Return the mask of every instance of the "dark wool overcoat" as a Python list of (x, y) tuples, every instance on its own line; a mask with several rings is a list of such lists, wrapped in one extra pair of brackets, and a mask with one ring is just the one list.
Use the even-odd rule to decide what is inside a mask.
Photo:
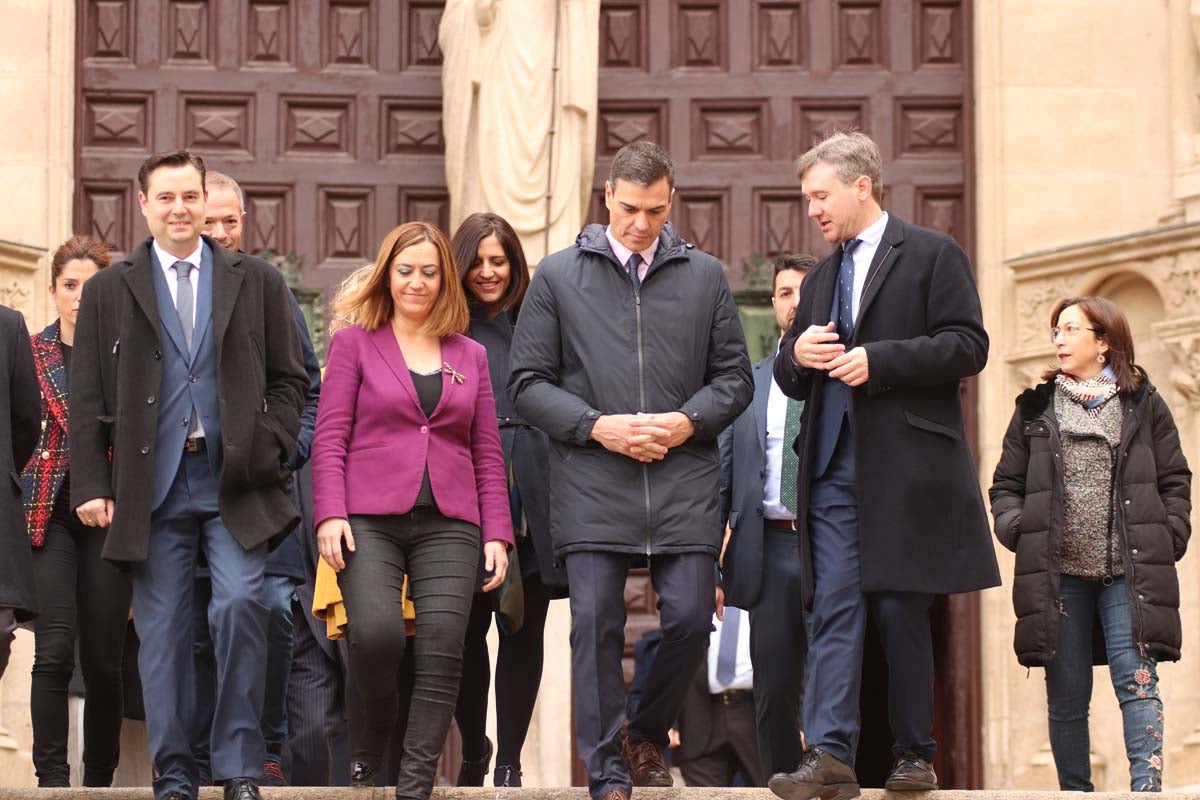
[(0, 608), (13, 608), (18, 621), (25, 621), (36, 615), (37, 606), (32, 578), (32, 556), (26, 530), (19, 473), (34, 451), (38, 438), (41, 407), (37, 376), (29, 337), (23, 316), (18, 312), (0, 305), (0, 474), (4, 487), (0, 492)]
[[(114, 562), (140, 562), (147, 557), (153, 488), (153, 452), (159, 408), (150, 398), (159, 397), (163, 370), (163, 337), (153, 277), (150, 238), (135, 247), (128, 259), (97, 273), (85, 284), (79, 312), (69, 382), (69, 438), (71, 457), (71, 501), (74, 507), (101, 496), (115, 499), (114, 518), (105, 542), (103, 557)], [(213, 253), (212, 321), (218, 373), (218, 398), (223, 452), (219, 478), (219, 505), (222, 521), (243, 547), (250, 548), (282, 536), (294, 528), (300, 519), (285, 490), (289, 471), (284, 462), (294, 452), (309, 381), (304, 368), (298, 334), (286, 285), (278, 270), (257, 257), (228, 251), (206, 236), (204, 240)], [(112, 446), (112, 464), (106, 457)]]
[[(1190, 533), (1190, 472), (1170, 409), (1152, 384), (1145, 379), (1137, 391), (1123, 399), (1124, 415), (1115, 466), (1116, 536), (1132, 613), (1134, 640), (1141, 651), (1162, 660), (1179, 660), (1181, 647), (1180, 590), (1175, 564), (1185, 553)], [(1048, 381), (1021, 394), (1004, 440), (1001, 459), (996, 469), (990, 494), (996, 536), (1005, 547), (1016, 552), (1013, 598), (1017, 619), (1013, 646), (1023, 666), (1043, 666), (1055, 657), (1059, 639), (1060, 577), (1056, 554), (1063, 527), (1063, 491), (1060, 435), (1054, 408), (1055, 383)], [(1107, 663), (1102, 633), (1097, 623), (1093, 661), (1098, 664)]]
[[(722, 266), (715, 258), (684, 242), (668, 223), (660, 235), (657, 250), (638, 292), (610, 247), (603, 225), (589, 225), (571, 247), (543, 259), (524, 298), (512, 345), (509, 388), (517, 413), (550, 436), (550, 515), (554, 549), (559, 556), (582, 549), (645, 555), (696, 552), (718, 555), (723, 529), (720, 520), (718, 435), (750, 402), (754, 390), (743, 332)], [(599, 415), (644, 412), (684, 412), (694, 424), (695, 434), (660, 461), (646, 464), (607, 450), (588, 438)]]
[[(865, 281), (850, 348), (863, 345), (868, 357), (869, 381), (852, 390), (851, 412), (854, 429), (862, 592), (903, 591), (939, 594), (965, 592), (999, 585), (999, 573), (986, 512), (964, 426), (959, 381), (978, 373), (986, 363), (989, 345), (972, 270), (965, 253), (951, 237), (906, 223), (891, 214)], [(785, 395), (807, 401), (803, 414), (798, 489), (799, 509), (807, 509), (816, 433), (827, 372), (797, 367), (792, 358), (794, 341), (810, 326), (830, 323), (841, 252), (839, 248), (810, 271), (803, 284), (793, 325), (783, 340), (773, 373)], [(809, 519), (801, 512), (799, 523), (805, 603), (811, 604), (813, 582)]]

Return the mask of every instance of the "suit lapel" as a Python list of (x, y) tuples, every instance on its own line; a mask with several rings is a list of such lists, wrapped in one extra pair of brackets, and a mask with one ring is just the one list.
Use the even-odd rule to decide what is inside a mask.
[[(152, 239), (148, 239), (135, 250), (131, 262), (123, 268), (123, 277), (129, 287), (131, 293), (154, 330), (159, 331), (165, 328), (181, 353), (186, 353), (177, 314), (164, 317), (160, 312), (157, 284), (161, 284), (163, 291), (167, 291), (166, 302), (170, 306), (170, 296), (165, 277), (153, 254), (151, 246)], [(170, 328), (173, 321), (174, 329)]]
[(858, 314), (855, 323), (855, 339), (865, 316), (883, 283), (899, 260), (901, 253), (900, 247), (904, 238), (902, 221), (894, 215), (889, 215), (888, 222), (871, 264), (860, 302)]
[[(436, 416), (443, 408), (449, 400), (451, 392), (455, 391), (455, 386), (464, 387), (471, 379), (480, 380), (481, 376), (471, 374), (470, 370), (465, 369), (463, 348), (459, 337), (451, 336), (441, 339), (441, 358), (443, 363), (442, 378), (442, 393), (431, 417)], [(454, 374), (444, 368), (448, 364)], [(461, 376), (461, 381), (456, 380), (455, 375)]]
[[(229, 253), (207, 237), (202, 238), (212, 262), (210, 295), (211, 313), (205, 316), (211, 319), (215, 347), (219, 354), (224, 336), (231, 320), (245, 272), (240, 266), (240, 255)], [(205, 293), (201, 290), (201, 303)], [(199, 337), (194, 337), (194, 341), (199, 342)]]
[(60, 347), (60, 321), (57, 320), (39, 334), (35, 355), (40, 367), (39, 374), (45, 376), (48, 390), (44, 399), (51, 414), (66, 431), (68, 415), (66, 402), (67, 394), (67, 377)]
[(774, 357), (768, 357), (758, 362), (754, 367), (754, 387), (753, 406), (756, 429), (760, 446), (760, 452), (765, 453), (766, 449), (768, 404), (771, 385), (773, 378), (773, 369)]
[(209, 331), (212, 313), (214, 254), (212, 247), (203, 246), (201, 256), (201, 266), (198, 276), (198, 294), (190, 357), (190, 361), (194, 361), (203, 341)]
[(370, 340), (382, 359), (389, 367), (398, 381), (408, 394), (418, 413), (423, 414), (420, 401), (407, 366), (393, 332), (389, 321), (369, 334)]

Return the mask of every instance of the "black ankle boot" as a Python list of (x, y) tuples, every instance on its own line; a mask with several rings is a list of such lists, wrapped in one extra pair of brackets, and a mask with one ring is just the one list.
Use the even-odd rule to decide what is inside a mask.
[(485, 736), (485, 748), (482, 757), (474, 762), (464, 759), (461, 765), (456, 786), (463, 787), (475, 786), (482, 787), (493, 753), (493, 746), (491, 741)]
[(522, 787), (521, 777), (522, 773), (518, 766), (507, 765), (496, 766), (493, 777), (493, 786), (499, 788), (509, 788)]

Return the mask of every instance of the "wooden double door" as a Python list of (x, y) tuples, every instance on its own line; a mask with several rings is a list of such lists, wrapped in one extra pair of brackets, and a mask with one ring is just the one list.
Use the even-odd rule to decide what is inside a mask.
[[(448, 215), (441, 125), (439, 0), (77, 0), (77, 53), (75, 230), (91, 233), (126, 251), (147, 234), (136, 204), (138, 166), (149, 153), (186, 146), (243, 183), (248, 211), (244, 248), (299, 255), (304, 285), (326, 293), (351, 269), (371, 260), (382, 236), (402, 219), (423, 219), (446, 226)], [(721, 258), (734, 287), (743, 285), (746, 263), (782, 252), (828, 250), (806, 216), (793, 166), (795, 156), (832, 129), (854, 127), (872, 134), (883, 152), (886, 208), (913, 222), (948, 232), (973, 251), (970, 0), (603, 0), (601, 8), (599, 108), (593, 220), (604, 220), (603, 185), (613, 153), (627, 142), (649, 138), (666, 146), (677, 165), (678, 194), (672, 218), (686, 238)], [(939, 772), (947, 786), (974, 787), (982, 782), (978, 601), (967, 595), (941, 602), (936, 609)], [(633, 574), (626, 593), (629, 616), (627, 657), (638, 634), (657, 623), (647, 575)], [(970, 421), (976, 415), (973, 389), (963, 394)]]

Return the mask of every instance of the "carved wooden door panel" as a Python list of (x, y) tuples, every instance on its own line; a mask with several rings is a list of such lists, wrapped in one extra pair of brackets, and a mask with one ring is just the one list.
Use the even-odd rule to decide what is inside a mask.
[(442, 2), (426, 0), (77, 0), (78, 40), (76, 231), (93, 233), (125, 251), (148, 234), (136, 205), (136, 170), (149, 153), (185, 146), (203, 156), (208, 166), (230, 174), (245, 188), (248, 217), (244, 249), (299, 253), (304, 259), (305, 283), (321, 290), (337, 283), (348, 269), (373, 260), (379, 241), (399, 220), (419, 218), (445, 224), (448, 210), (442, 159), (440, 65), (437, 31)]

